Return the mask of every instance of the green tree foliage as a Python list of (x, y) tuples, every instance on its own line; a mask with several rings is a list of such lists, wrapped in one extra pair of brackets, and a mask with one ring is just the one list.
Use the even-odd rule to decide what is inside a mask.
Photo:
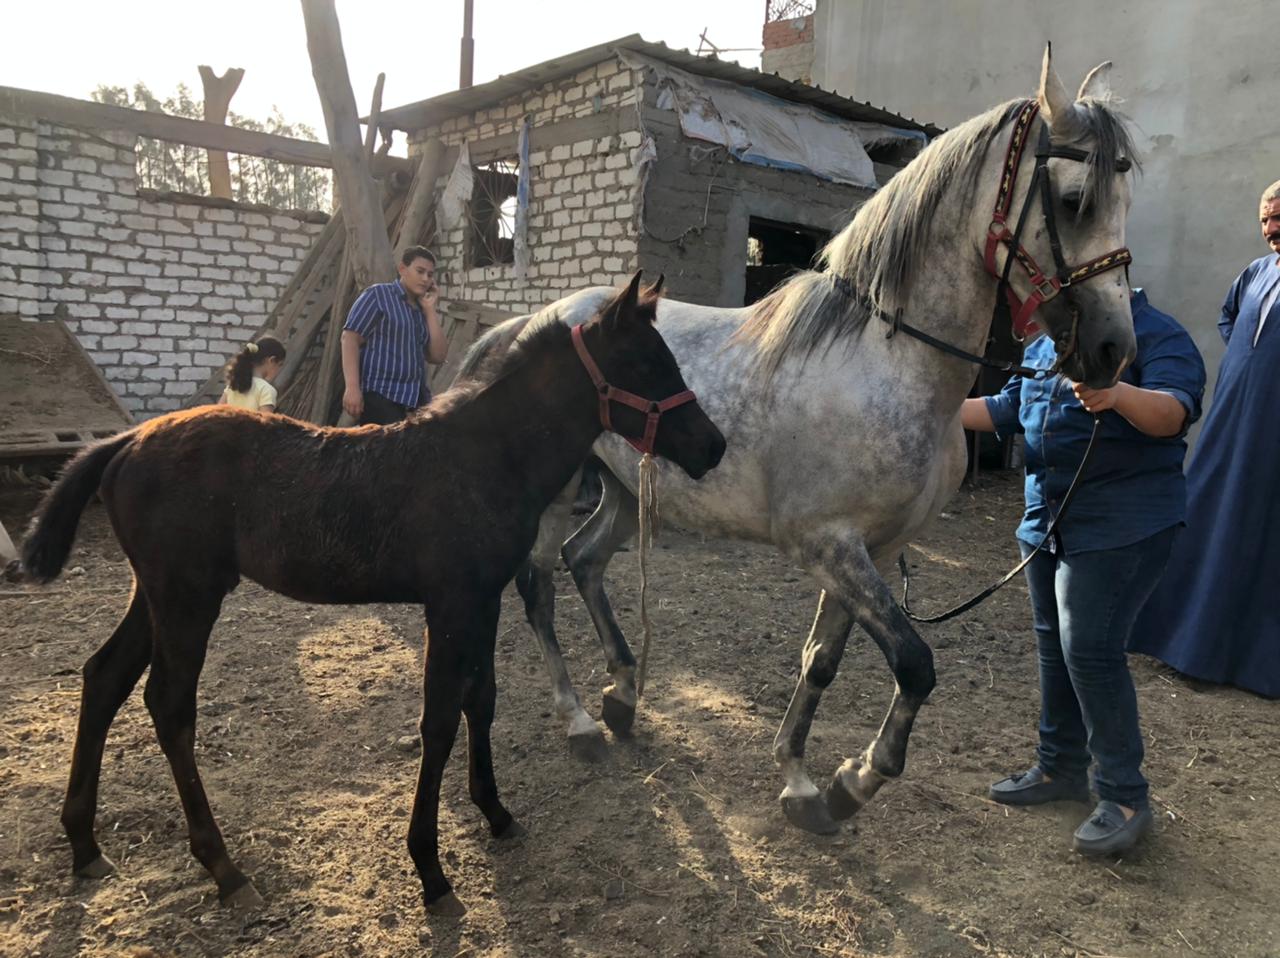
[[(326, 169), (294, 165), (270, 159), (232, 153), (229, 157), (233, 196), (241, 202), (265, 204), (276, 208), (326, 210), (331, 206), (331, 173)], [(138, 186), (201, 195), (210, 193), (206, 149), (140, 137), (137, 146)], [(130, 90), (124, 87), (100, 85), (92, 94), (92, 99), (100, 103), (194, 119), (203, 119), (203, 104), (185, 84), (179, 84), (174, 95), (161, 100), (140, 81)], [(289, 124), (276, 108), (264, 123), (229, 110), (227, 121), (230, 126), (285, 136), (315, 140), (315, 131), (306, 124)]]

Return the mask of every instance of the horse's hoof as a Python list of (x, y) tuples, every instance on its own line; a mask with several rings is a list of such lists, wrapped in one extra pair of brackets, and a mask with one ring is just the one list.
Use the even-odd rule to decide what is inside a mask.
[(495, 838), (502, 841), (507, 841), (521, 838), (527, 834), (527, 830), (516, 820), (512, 818), (506, 827), (500, 832), (494, 835)]
[(608, 756), (608, 748), (602, 733), (598, 729), (591, 732), (569, 736), (569, 743), (571, 754), (580, 761), (595, 763), (603, 762)]
[(837, 821), (842, 821), (853, 817), (861, 808), (863, 803), (846, 789), (839, 775), (837, 773), (823, 795), (826, 806), (832, 818)]
[(784, 813), (788, 821), (793, 825), (812, 834), (827, 835), (837, 833), (840, 828), (829, 812), (825, 803), (820, 795), (800, 797), (796, 796), (783, 796), (781, 800)]
[(433, 901), (425, 902), (425, 910), (429, 915), (448, 918), (457, 918), (463, 916), (467, 909), (451, 890)]
[(100, 854), (96, 858), (81, 867), (74, 869), (74, 874), (78, 877), (88, 879), (104, 879), (117, 871), (114, 863), (104, 855)]
[(634, 705), (629, 705), (612, 696), (605, 694), (602, 698), (602, 718), (607, 726), (615, 736), (626, 738), (631, 736), (636, 710)]
[(266, 903), (251, 882), (247, 882), (222, 898), (222, 904), (236, 910), (253, 910), (261, 907)]

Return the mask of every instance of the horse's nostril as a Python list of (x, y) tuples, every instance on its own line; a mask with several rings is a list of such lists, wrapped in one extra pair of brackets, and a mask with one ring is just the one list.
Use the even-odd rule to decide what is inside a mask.
[(1111, 341), (1105, 341), (1100, 348), (1100, 354), (1105, 364), (1105, 367), (1110, 371), (1118, 371), (1124, 362), (1125, 358), (1125, 351), (1117, 344)]

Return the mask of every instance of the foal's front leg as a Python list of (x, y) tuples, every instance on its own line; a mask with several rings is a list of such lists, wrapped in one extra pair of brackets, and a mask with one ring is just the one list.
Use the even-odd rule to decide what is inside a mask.
[[(915, 631), (874, 566), (859, 537), (848, 531), (809, 539), (800, 549), (801, 558), (831, 598), (836, 598), (881, 648), (895, 677), (896, 686), (891, 706), (877, 735), (860, 759), (848, 759), (840, 766), (824, 797), (831, 820), (851, 818), (875, 793), (886, 780), (900, 776), (905, 766), (907, 745), (916, 714), (935, 684), (932, 652)], [(819, 680), (830, 681), (840, 657), (833, 641), (806, 648), (806, 660), (800, 686), (812, 685), (804, 695), (799, 687), (778, 738), (792, 739), (787, 757), (802, 757), (807, 725), (801, 721), (806, 714), (811, 718), (821, 692)], [(805, 680), (818, 663), (826, 663), (819, 674), (812, 684)], [(812, 830), (830, 830), (819, 814), (811, 818), (825, 827)], [(794, 823), (806, 828), (805, 821), (788, 814)], [(828, 646), (834, 654), (822, 654)]]
[(422, 755), (408, 836), (408, 846), (423, 886), (424, 903), (428, 913), (446, 916), (460, 916), (467, 910), (454, 893), (440, 865), (438, 851), (438, 809), (443, 772), (454, 742), (463, 708), (467, 711), (470, 742), (470, 787), (472, 798), (485, 814), (494, 835), (505, 838), (519, 833), (519, 827), (499, 801), (493, 771), (489, 735), (496, 693), (493, 676), (493, 656), (500, 605), (500, 594), (472, 604), (464, 588), (438, 590), (451, 598), (428, 607), (423, 708), (420, 724)]

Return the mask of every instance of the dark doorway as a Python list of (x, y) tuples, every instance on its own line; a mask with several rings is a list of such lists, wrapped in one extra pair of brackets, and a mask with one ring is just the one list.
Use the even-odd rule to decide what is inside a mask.
[(811, 268), (816, 255), (829, 239), (830, 233), (817, 229), (760, 218), (750, 217), (749, 224), (744, 305), (750, 305), (767, 295), (770, 291), (796, 271)]

